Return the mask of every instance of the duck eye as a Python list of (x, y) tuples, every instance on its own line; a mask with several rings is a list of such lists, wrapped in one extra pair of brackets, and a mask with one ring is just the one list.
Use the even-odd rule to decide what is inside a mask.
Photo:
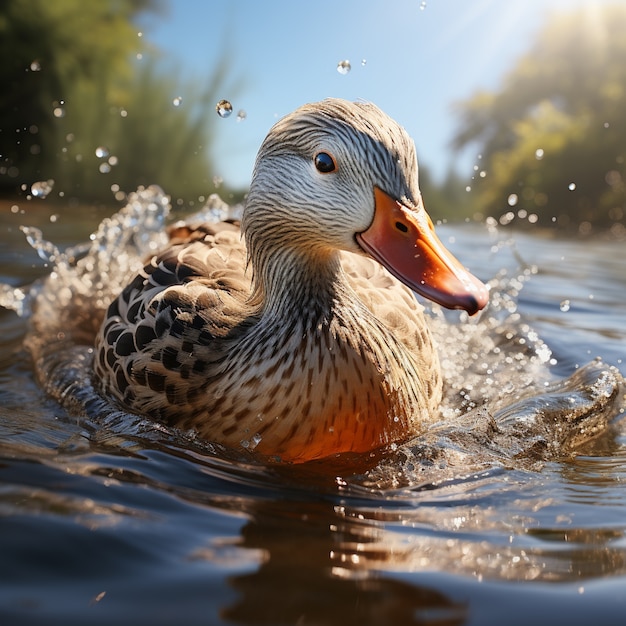
[(316, 168), (319, 172), (324, 173), (329, 173), (333, 172), (336, 168), (336, 164), (334, 159), (329, 153), (321, 152), (316, 155), (314, 160)]

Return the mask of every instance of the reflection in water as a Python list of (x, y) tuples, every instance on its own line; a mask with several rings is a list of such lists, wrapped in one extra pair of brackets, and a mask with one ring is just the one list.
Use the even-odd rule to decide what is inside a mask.
[(455, 602), (436, 589), (403, 581), (377, 572), (375, 566), (382, 556), (382, 563), (390, 557), (389, 546), (383, 547), (380, 541), (385, 533), (375, 528), (344, 521), (334, 505), (327, 503), (294, 502), (268, 504), (260, 507), (242, 530), (240, 546), (246, 549), (261, 550), (266, 557), (255, 572), (229, 577), (229, 583), (240, 593), (236, 602), (224, 608), (222, 615), (229, 621), (247, 624), (307, 623), (316, 624), (423, 624), (427, 617), (436, 616), (444, 624), (463, 624), (466, 614), (466, 606)]
[[(230, 502), (222, 500), (220, 505), (247, 513), (248, 521), (242, 528), (236, 547), (256, 556), (258, 564), (254, 571), (229, 576), (228, 582), (238, 593), (237, 601), (222, 608), (222, 616), (235, 623), (412, 624), (434, 623), (463, 624), (468, 616), (468, 604), (445, 594), (428, 580), (439, 572), (486, 581), (582, 582), (592, 577), (626, 575), (626, 548), (622, 528), (537, 527), (542, 508), (549, 509), (555, 500), (548, 495), (538, 500), (524, 486), (524, 476), (519, 476), (520, 482), (508, 481), (512, 506), (508, 513), (501, 492), (493, 486), (493, 477), (484, 477), (473, 484), (457, 485), (433, 497), (406, 494), (394, 500), (345, 497), (340, 505), (327, 497), (319, 501), (303, 500), (240, 499)], [(213, 549), (206, 554), (214, 559)]]

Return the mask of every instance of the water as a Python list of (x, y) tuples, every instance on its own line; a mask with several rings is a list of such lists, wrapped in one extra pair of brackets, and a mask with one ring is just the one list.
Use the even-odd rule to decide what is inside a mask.
[(349, 60), (341, 60), (337, 65), (337, 70), (340, 74), (344, 75), (348, 74), (351, 70), (351, 64)]
[[(23, 345), (33, 295), (38, 294), (53, 327), (58, 304), (82, 297), (105, 301), (146, 254), (162, 244), (161, 230), (169, 209), (156, 189), (131, 197), (127, 209), (98, 226), (98, 217), (82, 208), (59, 214), (42, 202), (20, 203), (20, 212), (3, 207), (0, 254), (0, 298), (25, 316), (0, 308), (0, 614), (3, 623), (132, 624), (554, 624), (622, 624), (626, 606), (626, 443), (615, 386), (626, 369), (626, 262), (623, 242), (558, 240), (482, 225), (440, 226), (441, 239), (492, 288), (492, 305), (476, 318), (432, 308), (432, 323), (449, 385), (442, 412), (445, 420), (425, 436), (351, 471), (347, 464), (267, 467), (182, 433), (117, 413), (72, 415), (41, 391)], [(207, 219), (222, 219), (231, 209), (213, 197), (205, 213)], [(55, 280), (34, 290), (16, 288), (53, 272)], [(80, 287), (67, 291), (78, 270), (83, 277)], [(60, 332), (71, 334), (71, 320)]]
[(233, 110), (232, 104), (227, 100), (220, 100), (216, 105), (216, 111), (219, 116), (223, 118), (227, 118), (232, 114)]
[(37, 181), (31, 185), (31, 192), (33, 196), (43, 198), (47, 197), (52, 190), (54, 186), (54, 180), (51, 179), (46, 181)]

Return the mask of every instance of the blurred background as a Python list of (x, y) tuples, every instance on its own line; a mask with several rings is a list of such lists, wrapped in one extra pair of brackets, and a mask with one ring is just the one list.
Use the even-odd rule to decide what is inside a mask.
[(372, 101), (404, 125), (415, 140), (420, 161), (420, 178), (427, 207), (435, 219), (481, 221), (491, 216), (501, 223), (581, 234), (607, 233), (626, 240), (626, 2), (569, 0), (429, 0), (302, 2), (284, 0), (207, 2), (200, 0), (3, 0), (0, 4), (0, 194), (2, 212), (20, 204), (87, 205), (109, 210), (140, 185), (158, 184), (170, 195), (175, 206), (198, 208), (215, 190), (231, 203), (245, 195), (257, 148), (274, 121), (303, 103), (330, 96)]

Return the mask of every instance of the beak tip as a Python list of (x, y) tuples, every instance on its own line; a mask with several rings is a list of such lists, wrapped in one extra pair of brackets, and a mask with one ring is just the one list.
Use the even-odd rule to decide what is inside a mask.
[(481, 284), (479, 289), (474, 292), (468, 293), (464, 308), (471, 317), (481, 310), (485, 308), (489, 300), (489, 290), (485, 285)]

